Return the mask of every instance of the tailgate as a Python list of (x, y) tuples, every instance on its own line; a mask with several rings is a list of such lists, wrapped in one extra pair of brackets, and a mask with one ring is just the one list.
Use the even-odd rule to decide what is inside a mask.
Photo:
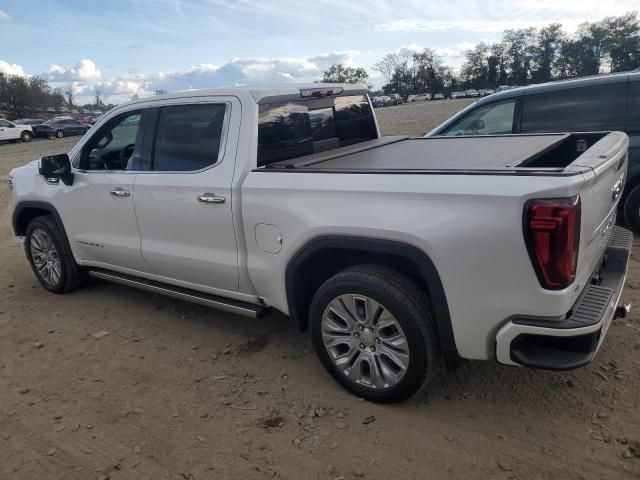
[(603, 253), (610, 235), (615, 225), (616, 210), (622, 194), (626, 178), (628, 150), (628, 137), (624, 133), (614, 132), (606, 135), (576, 159), (567, 169), (572, 170), (580, 170), (584, 173), (585, 182), (581, 196), (582, 213), (581, 218), (581, 236), (578, 269), (578, 275), (584, 279), (583, 275), (591, 275), (595, 269)]

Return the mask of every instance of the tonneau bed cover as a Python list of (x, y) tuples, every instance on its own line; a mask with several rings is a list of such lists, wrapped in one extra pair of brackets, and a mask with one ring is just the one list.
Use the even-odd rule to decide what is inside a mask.
[[(562, 172), (590, 147), (606, 136), (605, 132), (579, 134), (573, 133), (516, 135), (437, 137), (420, 137), (414, 138), (403, 136), (384, 137), (327, 151), (270, 164), (267, 169), (291, 169), (307, 171), (362, 172), (381, 172), (450, 171), (454, 172), (481, 171), (492, 173), (525, 173), (540, 172), (555, 173)], [(570, 173), (577, 173), (577, 169), (572, 169)]]

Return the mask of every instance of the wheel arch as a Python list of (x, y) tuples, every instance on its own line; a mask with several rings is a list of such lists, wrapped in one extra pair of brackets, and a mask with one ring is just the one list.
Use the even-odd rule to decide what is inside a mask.
[(454, 365), (459, 357), (455, 342), (447, 299), (438, 271), (429, 256), (414, 245), (391, 240), (354, 236), (325, 236), (312, 239), (299, 249), (288, 263), (285, 274), (285, 284), (289, 313), (301, 330), (306, 330), (308, 323), (308, 312), (312, 297), (321, 284), (336, 273), (352, 265), (371, 263), (388, 266), (410, 278), (429, 296), (434, 311), (436, 332), (447, 364)]
[(37, 217), (50, 214), (54, 217), (57, 223), (61, 228), (66, 238), (66, 232), (60, 216), (55, 207), (48, 203), (39, 201), (24, 201), (19, 203), (18, 203), (14, 209), (12, 217), (12, 225), (15, 236), (23, 236), (26, 232), (27, 227), (31, 221)]

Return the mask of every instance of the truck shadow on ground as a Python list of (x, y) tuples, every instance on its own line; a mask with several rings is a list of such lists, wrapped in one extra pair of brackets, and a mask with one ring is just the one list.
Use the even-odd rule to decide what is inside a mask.
[[(134, 313), (125, 317), (119, 314), (128, 329), (136, 330), (139, 335), (170, 335), (177, 331), (186, 341), (176, 341), (174, 345), (187, 351), (191, 348), (189, 337), (200, 339), (201, 348), (220, 348), (220, 344), (231, 345), (237, 362), (247, 362), (247, 368), (254, 362), (276, 362), (284, 358), (306, 360), (292, 362), (292, 368), (305, 370), (297, 372), (299, 377), (314, 379), (308, 382), (320, 382), (323, 388), (335, 389), (336, 393), (344, 391), (330, 379), (314, 356), (307, 332), (301, 332), (296, 324), (284, 315), (276, 311), (259, 320), (250, 319), (213, 310), (205, 307), (102, 281), (93, 281), (79, 294), (100, 297), (102, 303), (126, 310), (128, 304), (135, 306), (136, 311), (148, 311), (147, 316)], [(472, 401), (482, 404), (523, 408), (535, 403), (538, 409), (547, 404), (550, 408), (561, 399), (565, 408), (581, 408), (593, 395), (594, 381), (604, 381), (594, 374), (594, 366), (568, 372), (553, 372), (504, 366), (491, 361), (463, 361), (455, 370), (442, 372), (422, 391), (405, 403), (412, 405), (429, 405), (442, 401)], [(610, 355), (601, 352), (598, 363), (607, 362)]]

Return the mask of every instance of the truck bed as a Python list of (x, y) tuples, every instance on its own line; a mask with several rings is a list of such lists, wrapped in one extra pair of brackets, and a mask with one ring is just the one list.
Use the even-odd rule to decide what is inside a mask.
[(556, 134), (443, 137), (422, 137), (414, 138), (403, 136), (385, 137), (331, 150), (271, 164), (267, 168), (340, 172), (415, 172), (446, 171), (458, 173), (483, 171), (489, 173), (524, 173), (543, 172), (556, 174), (562, 172), (589, 148), (604, 137), (606, 133), (562, 133)]

